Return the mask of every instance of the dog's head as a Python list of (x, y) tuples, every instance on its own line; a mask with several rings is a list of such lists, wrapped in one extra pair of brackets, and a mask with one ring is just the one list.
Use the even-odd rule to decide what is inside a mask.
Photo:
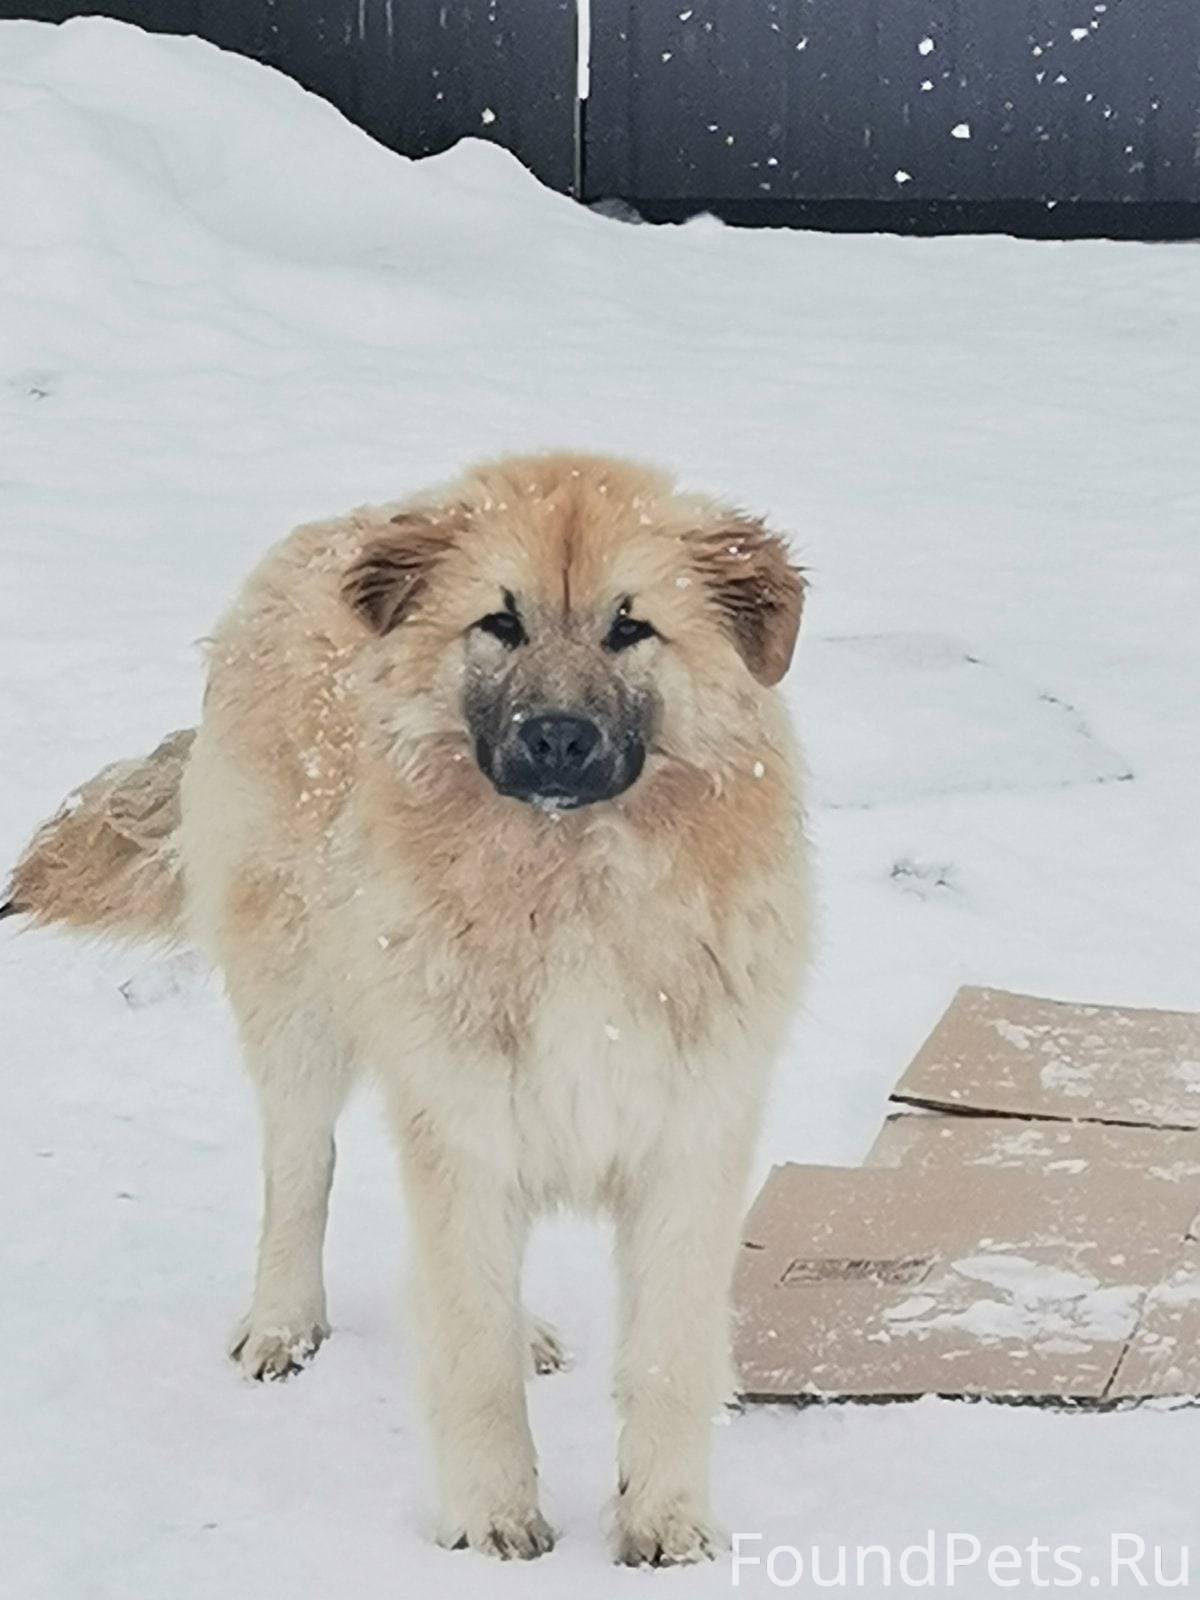
[(790, 664), (805, 587), (782, 542), (760, 523), (697, 496), (677, 494), (663, 475), (619, 461), (557, 456), (504, 461), (477, 471), (437, 500), (400, 511), (364, 548), (345, 576), (342, 595), (379, 640), (376, 674), (400, 756), (411, 768), (472, 757), (499, 794), (557, 812), (615, 800), (672, 762), (713, 775), (757, 729), (756, 706)]

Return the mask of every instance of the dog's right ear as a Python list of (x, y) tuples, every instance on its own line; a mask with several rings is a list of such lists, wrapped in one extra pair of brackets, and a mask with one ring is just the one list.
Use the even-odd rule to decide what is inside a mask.
[(375, 633), (383, 637), (408, 617), (427, 584), (431, 569), (453, 544), (456, 528), (449, 517), (416, 512), (398, 514), (388, 525), (388, 531), (367, 545), (343, 577), (341, 595)]

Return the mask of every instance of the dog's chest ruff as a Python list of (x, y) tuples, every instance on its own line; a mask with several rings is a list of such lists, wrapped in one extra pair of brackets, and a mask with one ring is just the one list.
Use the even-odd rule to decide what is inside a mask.
[(628, 892), (599, 904), (582, 899), (570, 908), (508, 896), (490, 913), (440, 919), (415, 939), (413, 977), (442, 1013), (448, 1037), (498, 1055), (517, 1079), (545, 1061), (563, 1062), (566, 1056), (677, 1055), (704, 1042), (713, 1012), (737, 1001), (733, 980), (715, 947), (719, 937), (707, 916), (685, 915), (682, 907), (657, 896)]
[(594, 1204), (649, 1155), (667, 1123), (698, 1111), (721, 1119), (752, 1091), (768, 1056), (786, 928), (787, 877), (743, 870), (733, 894), (710, 881), (697, 854), (661, 856), (625, 836), (612, 848), (610, 830), (595, 824), (572, 851), (557, 844), (523, 852), (464, 848), (439, 860), (407, 854), (363, 889), (365, 947), (371, 951), (380, 1051), (407, 1083), (409, 1104), (438, 1110), (484, 1161), (501, 1163), (518, 1177), (532, 1204)]
[(401, 1036), (421, 1044), (394, 1061), (422, 1105), (434, 1108), (478, 1147), (481, 1159), (502, 1161), (516, 1175), (534, 1208), (566, 1202), (587, 1207), (599, 1202), (620, 1165), (636, 1159), (691, 1076), (705, 1043), (699, 1017), (712, 1001), (712, 967), (693, 937), (691, 961), (681, 960), (677, 937), (655, 938), (649, 925), (635, 947), (632, 922), (623, 916), (554, 918), (509, 898), (504, 942), (486, 921), (425, 918), (379, 947), (387, 976), (375, 994), (400, 999), (411, 1024), (401, 1027)]

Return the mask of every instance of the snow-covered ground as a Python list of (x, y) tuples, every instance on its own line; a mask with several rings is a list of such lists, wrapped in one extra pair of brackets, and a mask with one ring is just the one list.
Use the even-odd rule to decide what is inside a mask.
[[(193, 40), (151, 38), (111, 23), (0, 25), (0, 862), (80, 777), (196, 718), (202, 669), (195, 643), (264, 546), (299, 520), (434, 481), (481, 454), (565, 444), (651, 456), (791, 529), (812, 573), (812, 599), (788, 691), (810, 751), (823, 930), (816, 970), (775, 1094), (760, 1158), (856, 1162), (875, 1133), (887, 1088), (963, 980), (1067, 997), (1200, 1009), (1197, 617), (1200, 612), (1200, 255), (1194, 247), (852, 237), (621, 225), (543, 191), (510, 157), (476, 142), (416, 166), (383, 150), (286, 79)], [(515, 1569), (437, 1550), (397, 1308), (405, 1235), (388, 1146), (367, 1101), (348, 1118), (328, 1259), (336, 1336), (310, 1373), (283, 1387), (246, 1386), (222, 1358), (222, 1340), (248, 1289), (257, 1199), (255, 1132), (225, 1007), (210, 981), (132, 1008), (118, 989), (143, 960), (5, 926), (1, 932), (0, 1588), (21, 1600), (251, 1600), (462, 1593), (603, 1599), (656, 1586), (691, 1598), (730, 1590), (728, 1566), (658, 1576), (608, 1568), (598, 1512), (611, 1489), (614, 1429), (607, 1392), (611, 1289), (603, 1232), (581, 1221), (547, 1227), (530, 1260), (530, 1300), (567, 1330), (577, 1367), (531, 1389), (548, 1511), (564, 1533), (554, 1556)], [(1200, 1417), (1188, 1411), (1087, 1416), (931, 1401), (908, 1406), (761, 1409), (733, 1420), (717, 1439), (718, 1505), (731, 1527), (802, 1547), (869, 1541), (899, 1551), (928, 1532), (1080, 1545), (1101, 1576), (1113, 1530), (1173, 1544), (1198, 1533)], [(1001, 1593), (976, 1567), (954, 1593)], [(762, 1572), (742, 1571), (743, 1592), (772, 1593)]]

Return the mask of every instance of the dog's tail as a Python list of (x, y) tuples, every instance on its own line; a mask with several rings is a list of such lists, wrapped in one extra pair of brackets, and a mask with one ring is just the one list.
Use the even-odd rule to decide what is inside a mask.
[(70, 796), (55, 815), (38, 829), (13, 870), (6, 892), (0, 896), (0, 917), (28, 915), (37, 925), (61, 924), (74, 929), (118, 937), (171, 939), (181, 930), (183, 892), (178, 850), (181, 780), (196, 730), (172, 732), (149, 756), (111, 764)]

